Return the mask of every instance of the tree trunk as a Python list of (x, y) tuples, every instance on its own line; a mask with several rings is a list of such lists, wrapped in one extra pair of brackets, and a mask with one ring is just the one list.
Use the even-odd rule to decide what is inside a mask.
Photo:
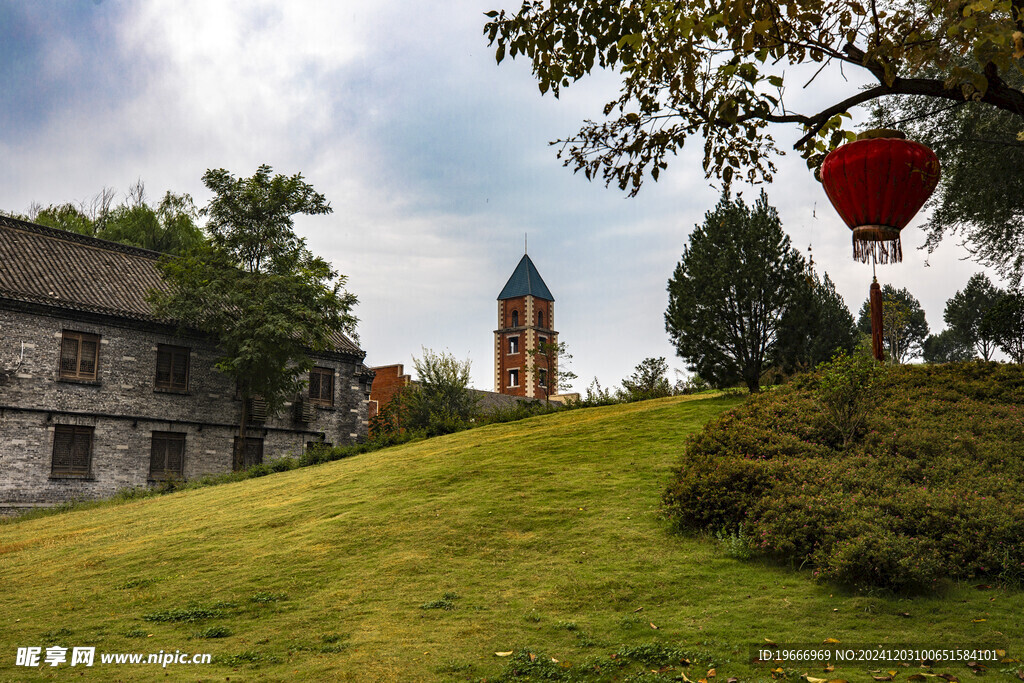
[(247, 439), (247, 431), (249, 419), (249, 397), (246, 392), (243, 392), (242, 399), (242, 410), (239, 428), (239, 437), (233, 455), (233, 470), (238, 471), (244, 468)]

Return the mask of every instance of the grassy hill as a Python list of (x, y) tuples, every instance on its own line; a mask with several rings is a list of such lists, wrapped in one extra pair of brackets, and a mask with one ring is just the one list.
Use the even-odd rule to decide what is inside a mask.
[[(812, 645), (831, 637), (852, 645), (977, 646), (1015, 648), (1024, 642), (1021, 593), (963, 585), (940, 597), (904, 599), (848, 594), (810, 581), (807, 572), (730, 559), (716, 540), (673, 537), (660, 514), (660, 498), (686, 437), (740, 398), (677, 398), (570, 412), (479, 429), (253, 480), (0, 526), (0, 680), (90, 679), (95, 680), (495, 680), (520, 674), (585, 680), (677, 680), (681, 672), (696, 682), (714, 665), (718, 679), (768, 680), (768, 670), (750, 665), (750, 647), (765, 642)], [(93, 667), (14, 667), (18, 646), (96, 646), (98, 663)], [(99, 653), (160, 652), (213, 653), (214, 664), (99, 664)], [(788, 675), (870, 681), (881, 665), (841, 666), (829, 675), (809, 666), (793, 667)], [(964, 679), (971, 671), (960, 665), (935, 669)], [(900, 669), (897, 681), (914, 671)]]

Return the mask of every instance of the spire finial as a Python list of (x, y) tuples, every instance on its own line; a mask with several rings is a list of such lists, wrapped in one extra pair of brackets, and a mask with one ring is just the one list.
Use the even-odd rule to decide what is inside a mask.
[(528, 254), (528, 233), (524, 233), (524, 254)]

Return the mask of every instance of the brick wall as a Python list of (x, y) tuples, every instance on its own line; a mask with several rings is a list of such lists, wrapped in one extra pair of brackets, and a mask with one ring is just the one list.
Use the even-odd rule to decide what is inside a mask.
[(394, 398), (395, 394), (410, 383), (411, 379), (410, 375), (404, 373), (404, 368), (402, 364), (380, 366), (371, 368), (375, 373), (370, 393), (370, 418), (377, 414)]
[[(153, 431), (185, 433), (184, 478), (232, 470), (233, 445), (241, 410), (232, 380), (214, 370), (217, 349), (208, 343), (161, 334), (121, 324), (116, 319), (100, 323), (0, 309), (0, 513), (75, 499), (105, 497), (123, 488), (149, 484), (149, 466)], [(359, 376), (356, 361), (337, 356), (315, 360), (316, 365), (335, 369), (334, 407), (317, 409), (314, 421), (308, 424), (295, 421), (290, 404), (263, 425), (253, 425), (248, 435), (264, 437), (264, 462), (301, 453), (307, 442), (323, 440), (339, 445), (367, 436), (369, 379)], [(80, 425), (94, 428), (90, 477), (85, 478), (51, 477), (55, 425)], [(100, 335), (97, 382), (71, 382), (57, 379), (62, 332), (66, 330)], [(188, 388), (184, 394), (155, 389), (155, 368), (158, 343), (190, 347)]]

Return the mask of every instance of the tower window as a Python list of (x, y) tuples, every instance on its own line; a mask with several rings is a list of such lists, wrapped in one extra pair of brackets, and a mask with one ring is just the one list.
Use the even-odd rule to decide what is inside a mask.
[(539, 369), (539, 387), (547, 387), (547, 369)]
[(539, 311), (537, 315), (537, 323), (538, 327), (543, 327), (544, 325), (544, 315), (543, 311)]
[(518, 337), (509, 337), (508, 339), (509, 347), (508, 354), (517, 354), (519, 351)]
[(511, 327), (519, 327), (519, 315), (517, 310), (513, 310), (511, 317)]
[(546, 350), (542, 347), (549, 342), (546, 336), (538, 336), (538, 345), (539, 349), (542, 354), (546, 354)]
[(509, 371), (509, 380), (508, 385), (511, 387), (519, 387), (519, 369), (514, 369)]

